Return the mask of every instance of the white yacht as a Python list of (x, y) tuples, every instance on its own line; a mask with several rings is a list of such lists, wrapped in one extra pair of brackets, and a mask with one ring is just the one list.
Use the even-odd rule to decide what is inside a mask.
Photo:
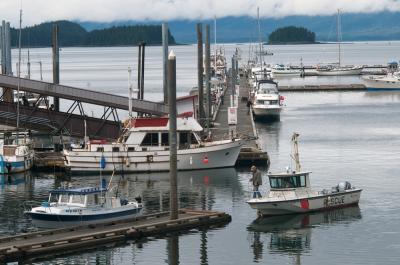
[[(170, 167), (169, 134), (169, 118), (163, 117), (161, 118), (137, 118), (129, 120), (126, 125), (126, 131), (118, 141), (110, 143), (102, 140), (93, 140), (88, 142), (84, 148), (80, 149), (65, 150), (66, 165), (71, 171), (84, 172), (98, 172), (99, 168), (99, 164), (102, 159), (105, 162), (104, 171), (133, 172), (169, 171)], [(177, 117), (177, 123), (178, 145), (178, 170), (188, 170), (218, 168), (234, 166), (238, 157), (241, 147), (244, 143), (244, 140), (234, 138), (225, 140), (213, 141), (202, 141), (198, 134), (203, 129), (197, 121), (192, 117)]]
[(0, 139), (0, 174), (8, 174), (22, 172), (27, 171), (32, 168), (34, 161), (34, 152), (28, 134), (23, 132), (15, 133), (6, 133), (1, 134), (4, 136)]
[(142, 207), (141, 201), (138, 197), (136, 201), (129, 201), (113, 194), (112, 189), (109, 190), (104, 187), (85, 187), (83, 188), (59, 189), (51, 191), (47, 201), (42, 203), (41, 206), (35, 207), (25, 212), (31, 217), (35, 226), (42, 228), (57, 228), (84, 225), (115, 221), (132, 217), (140, 214)]
[(292, 69), (290, 66), (281, 64), (277, 64), (272, 68), (271, 73), (273, 78), (286, 77), (290, 76), (293, 77), (300, 77), (301, 73), (301, 70), (299, 69)]
[(257, 87), (254, 94), (252, 102), (252, 109), (254, 114), (256, 118), (266, 118), (279, 119), (282, 108), (282, 103), (283, 97), (279, 95), (277, 83), (270, 80), (261, 80), (257, 82)]
[(400, 72), (393, 72), (395, 73), (390, 73), (385, 76), (371, 76), (363, 77), (364, 82), (367, 89), (373, 91), (373, 90), (377, 91), (381, 91), (400, 90)]
[(296, 163), (296, 170), (292, 171), (289, 169), (282, 173), (268, 173), (270, 189), (265, 195), (260, 198), (252, 198), (246, 202), (253, 208), (257, 210), (259, 216), (281, 215), (285, 214), (302, 213), (316, 211), (320, 211), (335, 208), (339, 208), (358, 204), (362, 190), (351, 186), (350, 182), (341, 182), (336, 186), (329, 190), (315, 191), (311, 189), (309, 177), (311, 172), (301, 171), (298, 152), (298, 135), (296, 132), (292, 138), (294, 154), (292, 156)]

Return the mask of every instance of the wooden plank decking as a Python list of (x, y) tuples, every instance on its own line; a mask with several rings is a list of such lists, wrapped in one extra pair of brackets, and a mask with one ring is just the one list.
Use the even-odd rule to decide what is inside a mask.
[(231, 216), (223, 212), (180, 209), (178, 220), (169, 220), (169, 212), (165, 212), (147, 215), (121, 221), (104, 224), (84, 226), (43, 231), (0, 238), (0, 263), (21, 260), (47, 254), (55, 255), (78, 250), (96, 247), (100, 245), (112, 242), (121, 242), (130, 239), (136, 239), (148, 236), (165, 234), (167, 232), (184, 230), (206, 226), (226, 224), (231, 221)]

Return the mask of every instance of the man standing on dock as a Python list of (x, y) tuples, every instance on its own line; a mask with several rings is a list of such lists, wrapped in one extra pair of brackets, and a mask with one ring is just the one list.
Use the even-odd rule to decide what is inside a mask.
[(253, 177), (249, 180), (253, 182), (253, 198), (260, 198), (262, 197), (258, 187), (262, 185), (262, 178), (261, 173), (254, 164), (251, 168), (252, 176)]

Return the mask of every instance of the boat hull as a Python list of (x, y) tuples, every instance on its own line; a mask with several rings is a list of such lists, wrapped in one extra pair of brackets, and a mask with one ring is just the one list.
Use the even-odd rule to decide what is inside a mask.
[(274, 200), (265, 200), (264, 198), (256, 199), (252, 199), (247, 202), (252, 208), (258, 210), (259, 215), (266, 216), (280, 215), (300, 213), (305, 213), (309, 212), (320, 211), (337, 208), (347, 207), (353, 205), (357, 205), (359, 201), (362, 189), (356, 189), (354, 190), (349, 190), (341, 192), (333, 193), (311, 197), (307, 197), (290, 200), (272, 201)]
[(280, 118), (281, 108), (282, 107), (258, 107), (254, 106), (253, 108), (253, 112), (256, 118), (265, 118), (278, 119)]
[(34, 157), (33, 153), (29, 153), (28, 155), (24, 156), (6, 156), (0, 155), (0, 174), (8, 174), (24, 172), (30, 170), (33, 166), (34, 161)]
[[(65, 151), (67, 168), (74, 172), (88, 172), (99, 173), (100, 161), (103, 155), (106, 162), (103, 171), (114, 172), (158, 172), (170, 170), (170, 154), (169, 150), (155, 151), (114, 152), (98, 152), (79, 150)], [(227, 143), (213, 145), (190, 149), (184, 149), (178, 150), (178, 170), (192, 170), (231, 167), (236, 163), (243, 141), (238, 140)]]
[(396, 91), (400, 90), (400, 81), (395, 81), (393, 80), (389, 81), (382, 78), (368, 78), (370, 79), (365, 78), (364, 81), (367, 90), (372, 91)]
[(107, 213), (99, 214), (66, 214), (62, 215), (58, 214), (27, 212), (27, 213), (31, 218), (33, 223), (36, 227), (43, 228), (54, 228), (67, 227), (78, 226), (83, 225), (96, 224), (115, 221), (122, 220), (134, 217), (141, 213), (142, 208), (132, 208), (119, 211), (111, 211)]
[(360, 75), (362, 71), (362, 68), (356, 68), (354, 69), (346, 69), (340, 70), (342, 69), (324, 70), (318, 70), (316, 71), (319, 76), (337, 76), (356, 75)]

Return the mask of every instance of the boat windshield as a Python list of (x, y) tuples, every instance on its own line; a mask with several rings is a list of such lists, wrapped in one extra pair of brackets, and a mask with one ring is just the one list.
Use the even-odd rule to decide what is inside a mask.
[(272, 189), (280, 189), (293, 188), (306, 187), (306, 175), (295, 175), (295, 176), (275, 177), (269, 177), (271, 190)]
[(258, 93), (263, 94), (276, 94), (279, 92), (274, 84), (266, 83), (261, 83), (259, 84)]

